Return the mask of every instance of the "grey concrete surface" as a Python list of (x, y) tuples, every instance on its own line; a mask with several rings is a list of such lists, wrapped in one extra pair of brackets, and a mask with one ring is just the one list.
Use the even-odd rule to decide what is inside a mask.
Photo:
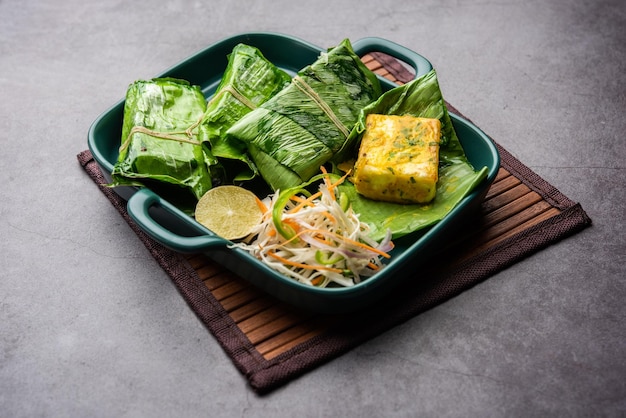
[[(626, 416), (625, 242), (626, 126), (626, 4), (620, 0), (481, 1), (429, 0), (412, 2), (319, 0), (301, 3), (281, 0), (239, 1), (67, 1), (0, 0), (0, 290), (0, 417), (344, 416), (431, 416), (435, 417)], [(437, 68), (444, 96), (509, 151), (584, 208), (595, 222), (592, 227), (519, 263), (453, 299), (401, 325), (266, 396), (256, 396), (206, 329), (202, 326), (142, 244), (81, 170), (74, 156), (86, 148), (87, 129), (95, 118), (123, 96), (127, 85), (135, 79), (151, 77), (210, 44), (235, 33), (261, 30), (284, 32), (328, 48), (346, 38), (381, 36), (424, 54)]]

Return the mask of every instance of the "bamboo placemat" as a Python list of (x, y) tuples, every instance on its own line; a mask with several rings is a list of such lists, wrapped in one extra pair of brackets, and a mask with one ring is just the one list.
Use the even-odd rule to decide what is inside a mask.
[[(336, 315), (315, 315), (275, 300), (201, 254), (183, 255), (163, 247), (138, 228), (126, 213), (126, 202), (110, 189), (100, 186), (106, 181), (88, 150), (78, 154), (79, 162), (144, 243), (177, 286), (181, 294), (228, 354), (256, 392), (265, 393), (402, 322), (454, 296), (525, 257), (590, 225), (591, 221), (579, 204), (573, 202), (497, 144), (501, 157), (501, 168), (482, 205), (481, 214), (473, 221), (465, 239), (446, 252), (444, 261), (432, 260), (430, 269), (419, 272), (419, 276), (406, 282), (375, 306), (357, 313)], [(414, 76), (403, 66), (385, 54), (371, 53), (362, 58), (371, 70), (400, 84), (407, 82)], [(459, 114), (457, 110), (449, 106), (450, 111)]]

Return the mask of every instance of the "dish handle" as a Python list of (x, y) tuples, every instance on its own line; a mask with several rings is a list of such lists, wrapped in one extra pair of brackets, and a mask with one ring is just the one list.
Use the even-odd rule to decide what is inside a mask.
[(405, 47), (383, 38), (375, 37), (367, 37), (355, 41), (352, 45), (355, 52), (360, 56), (364, 55), (371, 52), (380, 52), (385, 53), (411, 66), (415, 72), (415, 78), (422, 76), (432, 70), (432, 64), (423, 56)]
[[(212, 248), (225, 247), (230, 242), (214, 234), (176, 207), (147, 188), (141, 188), (127, 200), (127, 210), (132, 220), (136, 222), (146, 233), (165, 246), (179, 252), (188, 253), (201, 252)], [(185, 229), (190, 235), (182, 235), (169, 229), (163, 225), (169, 219), (173, 219), (178, 230)]]

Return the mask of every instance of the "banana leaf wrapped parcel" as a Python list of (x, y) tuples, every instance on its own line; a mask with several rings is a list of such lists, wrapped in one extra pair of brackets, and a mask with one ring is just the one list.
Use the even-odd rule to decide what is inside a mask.
[(180, 204), (185, 211), (208, 190), (212, 187), (212, 172), (219, 164), (208, 148), (197, 140), (197, 128), (206, 110), (206, 101), (200, 89), (184, 80), (169, 78), (157, 78), (150, 80), (139, 80), (131, 84), (127, 91), (124, 109), (121, 143), (118, 159), (112, 171), (112, 186), (128, 185), (150, 187), (164, 196), (174, 196), (172, 201)]
[(362, 108), (376, 100), (381, 94), (381, 87), (376, 75), (366, 67), (355, 53), (347, 38), (341, 44), (323, 53), (315, 62), (299, 71), (290, 84), (269, 100), (242, 118), (229, 129), (227, 134), (245, 144), (250, 155), (264, 180), (275, 190), (296, 186), (308, 180), (319, 171), (320, 166), (329, 161), (343, 158), (342, 151), (349, 148), (349, 142), (355, 139), (355, 135), (351, 135)]
[[(241, 180), (247, 180), (254, 176), (255, 168), (246, 151), (245, 145), (237, 141), (230, 140), (226, 135), (227, 130), (237, 121), (245, 115), (258, 107), (284, 88), (291, 81), (291, 76), (266, 59), (258, 48), (241, 43), (236, 45), (228, 56), (228, 63), (219, 85), (207, 104), (207, 108), (199, 129), (199, 140), (210, 144), (211, 153), (224, 164), (229, 166), (228, 171), (237, 171), (228, 175), (236, 181)], [(234, 164), (239, 161), (245, 164)]]

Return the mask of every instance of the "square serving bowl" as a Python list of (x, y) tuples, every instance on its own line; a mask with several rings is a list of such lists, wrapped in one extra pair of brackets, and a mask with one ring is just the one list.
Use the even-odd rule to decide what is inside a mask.
[[(411, 275), (409, 271), (417, 268), (442, 249), (444, 239), (455, 232), (466, 218), (475, 215), (499, 169), (500, 159), (496, 146), (479, 128), (460, 116), (451, 113), (452, 122), (469, 161), (475, 167), (488, 167), (487, 177), (442, 220), (426, 230), (411, 234), (398, 240), (386, 267), (373, 276), (351, 287), (336, 287), (318, 288), (300, 283), (272, 269), (243, 250), (229, 248), (230, 241), (217, 236), (148, 188), (118, 187), (112, 189), (126, 200), (129, 214), (142, 230), (167, 247), (179, 252), (204, 254), (266, 292), (280, 300), (306, 310), (322, 313), (337, 313), (355, 311), (374, 303)], [(258, 47), (268, 60), (292, 75), (305, 66), (315, 61), (324, 49), (294, 37), (275, 33), (260, 32), (239, 34), (225, 39), (208, 47), (155, 77), (171, 77), (183, 79), (201, 87), (205, 97), (210, 98), (218, 86), (227, 63), (227, 56), (239, 42)], [(104, 177), (110, 182), (113, 167), (117, 160), (121, 137), (124, 101), (120, 100), (95, 120), (88, 133), (88, 146)], [(359, 57), (371, 52), (381, 52), (391, 55), (413, 68), (416, 78), (427, 73), (433, 68), (428, 60), (411, 50), (381, 38), (364, 38), (351, 43)], [(379, 77), (384, 92), (398, 85), (389, 80)]]

